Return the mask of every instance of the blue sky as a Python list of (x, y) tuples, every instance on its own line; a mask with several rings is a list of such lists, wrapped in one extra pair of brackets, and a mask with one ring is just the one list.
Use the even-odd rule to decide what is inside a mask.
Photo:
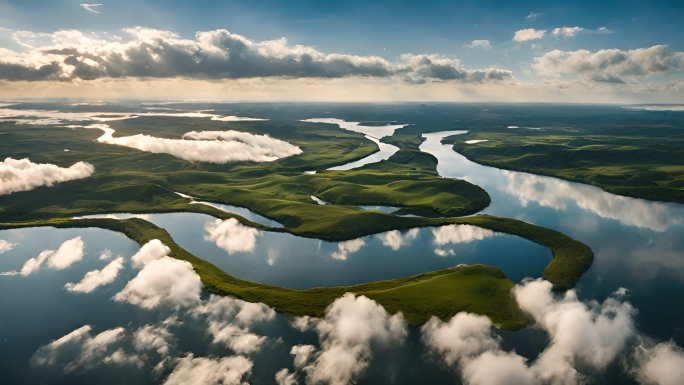
[[(395, 63), (402, 54), (435, 54), (451, 59), (457, 59), (463, 69), (494, 68), (511, 71), (516, 80), (526, 83), (543, 81), (549, 74), (533, 69), (535, 59), (554, 49), (566, 52), (581, 50), (595, 52), (606, 49), (631, 50), (667, 45), (670, 52), (684, 52), (684, 22), (684, 2), (664, 1), (429, 1), (310, 1), (306, 0), (224, 1), (157, 1), (104, 0), (103, 5), (91, 8), (101, 13), (90, 12), (80, 5), (81, 1), (11, 0), (0, 2), (0, 47), (17, 52), (26, 52), (31, 50), (19, 44), (13, 35), (17, 31), (41, 32), (50, 34), (60, 30), (77, 30), (105, 37), (105, 32), (126, 37), (120, 30), (138, 26), (174, 32), (187, 39), (193, 39), (196, 32), (224, 29), (257, 42), (285, 37), (290, 45), (310, 46), (322, 53), (381, 57)], [(673, 69), (636, 77), (623, 73), (591, 74), (592, 79), (618, 79), (622, 82), (654, 82), (677, 81), (681, 76), (681, 59), (675, 56)], [(544, 37), (520, 42), (512, 40), (516, 32), (524, 29), (545, 30)], [(578, 27), (583, 29), (571, 35), (554, 34), (552, 30), (563, 27)], [(488, 46), (467, 47), (474, 40), (488, 40)], [(568, 78), (566, 72), (553, 78)]]

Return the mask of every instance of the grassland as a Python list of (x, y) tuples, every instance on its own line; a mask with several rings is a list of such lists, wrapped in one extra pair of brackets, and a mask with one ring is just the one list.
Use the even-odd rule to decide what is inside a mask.
[[(454, 149), (475, 162), (500, 168), (551, 176), (593, 185), (615, 194), (652, 200), (684, 203), (684, 134), (680, 129), (657, 127), (622, 127), (622, 129), (600, 129), (548, 128), (540, 130), (495, 128), (472, 131), (465, 135), (449, 138), (444, 143), (454, 143)], [(465, 140), (488, 140), (477, 144), (466, 144)]]

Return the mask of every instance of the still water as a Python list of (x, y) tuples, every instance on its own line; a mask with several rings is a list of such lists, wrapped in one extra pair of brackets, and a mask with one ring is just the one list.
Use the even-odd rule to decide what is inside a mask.
[[(66, 373), (59, 365), (38, 370), (30, 364), (31, 357), (41, 347), (85, 325), (92, 325), (93, 335), (119, 326), (133, 331), (147, 324), (159, 324), (171, 316), (177, 317), (172, 330), (176, 341), (171, 349), (178, 358), (191, 352), (199, 356), (222, 356), (234, 354), (223, 346), (213, 343), (201, 318), (178, 309), (147, 310), (111, 299), (137, 274), (129, 259), (139, 248), (120, 234), (100, 229), (33, 228), (0, 231), (0, 239), (12, 246), (0, 255), (0, 273), (21, 270), (26, 261), (46, 250), (57, 250), (64, 242), (82, 237), (83, 257), (59, 269), (46, 264), (25, 276), (21, 274), (0, 276), (0, 365), (4, 383), (150, 384), (163, 383), (171, 369), (153, 370), (160, 358), (149, 352), (141, 366), (108, 364)], [(460, 132), (427, 134), (421, 149), (439, 158), (438, 172), (445, 177), (463, 178), (486, 188), (493, 202), (484, 212), (523, 220), (561, 231), (589, 245), (596, 252), (595, 262), (577, 286), (580, 298), (602, 300), (622, 286), (629, 290), (631, 303), (640, 311), (635, 315), (639, 330), (659, 340), (673, 339), (684, 346), (684, 309), (677, 304), (684, 303), (684, 206), (615, 196), (594, 187), (523, 173), (506, 171), (474, 164), (439, 142), (443, 137)], [(539, 276), (550, 257), (547, 249), (516, 237), (483, 233), (466, 226), (418, 229), (374, 235), (347, 242), (332, 243), (232, 226), (219, 226), (213, 218), (199, 214), (149, 214), (145, 218), (167, 229), (181, 246), (241, 278), (297, 288), (349, 284), (408, 275), (464, 263), (484, 263), (499, 267), (516, 282), (527, 276)], [(452, 370), (444, 367), (436, 357), (427, 354), (418, 330), (412, 328), (402, 348), (378, 350), (361, 384), (387, 383), (408, 384), (419, 383), (452, 384), (458, 381)], [(302, 343), (317, 344), (316, 334), (293, 329), (286, 317), (278, 315), (270, 323), (252, 328), (252, 332), (268, 337), (259, 351), (248, 354), (255, 366), (246, 380), (253, 384), (271, 384), (278, 369), (292, 366), (291, 346)], [(546, 334), (532, 328), (514, 332), (501, 332), (505, 347), (532, 359), (545, 347)], [(87, 294), (65, 290), (66, 284), (78, 282), (89, 272), (104, 267), (121, 255), (123, 267), (114, 280)], [(598, 383), (633, 384), (614, 368)], [(229, 242), (231, 232), (239, 235), (236, 242)]]

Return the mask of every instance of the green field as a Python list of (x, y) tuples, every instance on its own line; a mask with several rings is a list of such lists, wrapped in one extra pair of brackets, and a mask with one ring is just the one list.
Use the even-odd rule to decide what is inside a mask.
[[(516, 329), (528, 324), (509, 293), (513, 283), (497, 268), (478, 265), (441, 270), (416, 276), (347, 287), (296, 290), (246, 281), (234, 277), (179, 247), (165, 230), (143, 220), (70, 220), (75, 216), (111, 213), (199, 212), (223, 219), (234, 217), (246, 225), (269, 231), (289, 232), (295, 235), (331, 241), (342, 241), (391, 230), (454, 224), (468, 224), (526, 238), (549, 248), (554, 256), (543, 274), (558, 291), (572, 288), (591, 264), (594, 254), (587, 246), (558, 232), (517, 220), (484, 215), (461, 217), (480, 211), (491, 203), (489, 196), (482, 188), (461, 180), (441, 178), (436, 171), (437, 160), (431, 155), (417, 151), (422, 139), (416, 133), (401, 133), (382, 140), (396, 145), (402, 149), (387, 160), (349, 171), (321, 171), (327, 168), (359, 159), (378, 150), (376, 145), (360, 134), (346, 131), (329, 124), (262, 122), (221, 123), (206, 120), (156, 117), (113, 123), (118, 135), (143, 133), (161, 137), (176, 138), (191, 130), (220, 130), (233, 129), (271, 135), (301, 147), (303, 154), (267, 163), (244, 162), (222, 165), (188, 162), (168, 155), (147, 153), (123, 147), (94, 142), (101, 131), (50, 126), (27, 127), (0, 122), (3, 140), (0, 144), (0, 155), (17, 159), (27, 157), (38, 163), (51, 163), (66, 167), (78, 161), (86, 161), (95, 165), (96, 173), (89, 178), (7, 195), (0, 196), (0, 228), (43, 226), (70, 227), (100, 227), (121, 232), (140, 244), (156, 238), (171, 247), (173, 257), (191, 262), (209, 292), (267, 304), (283, 314), (321, 316), (328, 305), (347, 291), (372, 297), (391, 312), (402, 311), (411, 324), (421, 324), (435, 314), (446, 320), (461, 310), (488, 315), (501, 328)], [(284, 228), (269, 228), (208, 206), (194, 205), (173, 192), (181, 192), (203, 200), (240, 206), (282, 223)], [(418, 214), (422, 217), (404, 217), (359, 209), (355, 205), (384, 205), (401, 207), (400, 212)], [(320, 206), (310, 197), (314, 196), (334, 204)], [(311, 169), (320, 171), (313, 175), (303, 173)]]
[[(50, 219), (52, 220), (18, 223), (0, 223), (0, 229), (40, 226), (52, 226), (60, 228), (77, 228), (98, 227), (120, 232), (142, 245), (153, 239), (159, 239), (170, 248), (173, 257), (190, 262), (200, 277), (208, 292), (221, 295), (230, 295), (252, 302), (262, 302), (274, 308), (280, 313), (293, 316), (322, 316), (327, 306), (345, 293), (351, 292), (374, 299), (392, 313), (401, 311), (411, 325), (420, 325), (435, 314), (446, 321), (461, 310), (489, 316), (498, 327), (505, 329), (517, 329), (526, 326), (528, 321), (510, 295), (510, 290), (514, 284), (497, 268), (480, 265), (463, 266), (421, 274), (415, 276), (344, 287), (316, 288), (299, 290), (246, 281), (232, 276), (212, 264), (193, 255), (178, 245), (165, 230), (141, 219), (118, 220), (110, 219)], [(516, 220), (487, 216), (477, 216), (458, 219), (422, 219), (436, 224), (457, 223), (470, 224), (527, 238), (550, 248), (554, 257), (545, 272), (545, 277), (556, 284), (568, 284), (566, 274), (555, 275), (556, 271), (569, 272), (575, 268), (574, 274), (578, 278), (590, 264), (593, 255), (588, 247), (560, 233)], [(583, 263), (584, 270), (576, 270)]]
[[(500, 168), (551, 176), (597, 186), (610, 193), (651, 200), (684, 203), (684, 135), (680, 129), (654, 126), (626, 127), (606, 129), (545, 128), (540, 130), (499, 128), (479, 129), (457, 137), (447, 138), (443, 143), (453, 143), (455, 150), (475, 162)], [(488, 140), (475, 144), (464, 144), (465, 140)]]

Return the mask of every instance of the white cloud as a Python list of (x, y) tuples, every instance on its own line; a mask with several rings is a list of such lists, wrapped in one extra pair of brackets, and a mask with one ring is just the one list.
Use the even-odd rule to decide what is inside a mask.
[(532, 12), (527, 16), (524, 18), (529, 19), (530, 19), (542, 16), (543, 14), (544, 13), (539, 13)]
[(433, 316), (421, 329), (423, 341), (428, 348), (440, 354), (446, 363), (460, 370), (465, 383), (471, 385), (530, 385), (535, 383), (533, 375), (526, 363), (524, 358), (514, 353), (508, 353), (501, 350), (499, 337), (492, 333), (492, 322), (485, 316), (462, 312), (457, 314), (448, 322), (444, 322)]
[(585, 28), (577, 27), (562, 27), (560, 28), (556, 28), (551, 32), (555, 35), (558, 36), (573, 37), (578, 33), (585, 30), (583, 29)]
[(599, 28), (593, 31), (594, 32), (598, 34), (609, 34), (614, 33), (614, 31), (609, 29), (605, 27), (599, 27)]
[(230, 254), (238, 252), (253, 252), (256, 246), (256, 237), (261, 235), (257, 229), (243, 225), (236, 218), (230, 218), (226, 220), (217, 219), (213, 222), (206, 222), (205, 229), (208, 234), (204, 236), (204, 240), (214, 242), (219, 247), (225, 250)]
[(610, 83), (624, 83), (626, 79), (631, 79), (647, 77), (658, 74), (664, 74), (684, 69), (684, 52), (672, 52), (666, 45), (659, 45), (648, 48), (644, 48), (625, 51), (617, 49), (604, 49), (593, 53), (587, 50), (569, 51), (554, 50), (534, 59), (533, 68), (542, 75), (580, 75), (586, 81)]
[(491, 46), (489, 40), (474, 40), (470, 43), (463, 46), (466, 48), (476, 48), (491, 49)]
[(18, 245), (15, 243), (11, 243), (5, 240), (1, 240), (0, 238), (0, 254), (2, 254), (8, 251), (13, 249), (13, 248)]
[(434, 251), (437, 256), (444, 257), (451, 256), (455, 256), (455, 251), (454, 253), (453, 249), (447, 249), (435, 248), (435, 250)]
[(288, 369), (284, 368), (280, 370), (275, 374), (275, 380), (277, 385), (294, 385), (298, 384), (298, 382), (296, 378), (296, 373), (290, 373)]
[(521, 309), (531, 315), (536, 321), (538, 326), (545, 330), (550, 336), (550, 344), (537, 359), (532, 369), (540, 377), (555, 383), (574, 384), (579, 382), (580, 375), (575, 368), (580, 365), (602, 371), (622, 352), (628, 339), (636, 334), (632, 317), (635, 311), (629, 303), (621, 301), (618, 297), (623, 296), (625, 291), (621, 290), (601, 304), (594, 302), (586, 304), (579, 301), (574, 290), (567, 291), (564, 295), (556, 297), (552, 291), (552, 285), (549, 281), (535, 280), (514, 287), (513, 294)]
[(120, 270), (124, 268), (123, 261), (124, 263), (124, 257), (118, 257), (100, 270), (94, 270), (87, 273), (81, 281), (75, 284), (73, 283), (68, 283), (64, 286), (68, 291), (77, 292), (90, 293), (99, 287), (113, 282), (116, 278)]
[(356, 382), (366, 370), (372, 358), (372, 346), (383, 347), (402, 342), (407, 334), (406, 324), (401, 313), (390, 315), (378, 303), (363, 296), (355, 297), (350, 292), (329, 305), (324, 319), (314, 320), (308, 318), (298, 326), (314, 326), (319, 335), (321, 350), (316, 353), (312, 363), (302, 370), (307, 373), (307, 383), (319, 383), (323, 382), (333, 385), (344, 385)]
[(233, 356), (218, 358), (199, 357), (195, 358), (192, 353), (181, 359), (169, 377), (165, 380), (164, 385), (241, 385), (245, 383), (241, 380), (246, 376), (249, 375), (253, 366), (253, 362), (243, 356)]
[(635, 372), (637, 379), (644, 385), (677, 385), (681, 384), (684, 377), (684, 351), (671, 341), (658, 344), (653, 348), (638, 347), (636, 353), (637, 365)]
[(297, 369), (302, 369), (309, 361), (312, 354), (316, 349), (314, 345), (296, 345), (291, 348), (290, 354), (294, 355), (294, 367)]
[(466, 243), (491, 237), (496, 235), (496, 233), (490, 230), (481, 228), (476, 226), (466, 225), (448, 225), (432, 229), (434, 238), (433, 243), (437, 245), (444, 245), (451, 244)]
[(101, 363), (132, 364), (140, 365), (141, 361), (132, 356), (128, 356), (120, 350), (114, 350), (114, 346), (124, 338), (125, 329), (120, 327), (103, 331), (95, 336), (91, 336), (91, 326), (86, 325), (38, 349), (34, 354), (31, 361), (34, 365), (63, 367), (66, 373), (82, 368), (91, 368)]
[(536, 30), (532, 28), (525, 29), (516, 31), (512, 40), (521, 43), (526, 41), (540, 39), (544, 37), (546, 33), (546, 30)]
[(99, 14), (101, 13), (94, 9), (95, 7), (99, 7), (103, 5), (104, 4), (78, 4), (82, 7), (88, 11), (94, 13)]
[(8, 194), (20, 191), (29, 191), (41, 186), (52, 186), (57, 183), (86, 178), (94, 173), (94, 166), (88, 163), (82, 162), (78, 162), (68, 168), (64, 168), (51, 164), (40, 164), (34, 163), (27, 159), (16, 160), (8, 157), (2, 162), (0, 162), (0, 195)]
[(213, 337), (213, 343), (221, 343), (237, 353), (242, 353), (246, 354), (258, 351), (266, 338), (250, 332), (250, 328), (256, 324), (275, 320), (275, 311), (262, 303), (250, 303), (234, 298), (211, 295), (210, 299), (194, 310), (195, 314), (207, 316), (208, 331)]
[(171, 250), (158, 239), (153, 239), (142, 246), (138, 252), (131, 257), (131, 262), (133, 267), (137, 269), (141, 269), (150, 262), (161, 258), (170, 254)]
[(79, 236), (66, 241), (56, 250), (43, 250), (37, 257), (29, 259), (23, 266), (20, 272), (22, 276), (27, 276), (38, 270), (47, 261), (48, 266), (57, 270), (61, 270), (82, 259), (84, 255), (84, 243), (81, 237)]
[(266, 162), (302, 153), (301, 149), (284, 141), (279, 140), (266, 135), (256, 135), (248, 133), (233, 131), (215, 132), (191, 132), (184, 135), (182, 139), (172, 139), (160, 138), (141, 134), (123, 137), (113, 137), (114, 130), (103, 124), (89, 125), (85, 128), (93, 128), (102, 129), (105, 133), (97, 139), (98, 142), (123, 146), (153, 153), (166, 153), (185, 160), (223, 164), (231, 162), (244, 161)]
[(161, 306), (169, 306), (176, 309), (183, 307), (191, 307), (199, 304), (202, 285), (199, 277), (194, 271), (192, 265), (188, 262), (166, 256), (147, 262), (137, 275), (125, 286), (123, 290), (114, 296), (114, 300), (121, 302), (127, 302), (145, 309), (152, 309)]
[(130, 36), (127, 40), (101, 39), (77, 30), (67, 30), (38, 34), (27, 31), (15, 34), (15, 41), (30, 50), (24, 53), (0, 48), (0, 72), (7, 80), (91, 80), (103, 78), (185, 78), (207, 79), (272, 78), (308, 78), (331, 79), (351, 77), (404, 78), (415, 84), (431, 80), (459, 80), (463, 82), (480, 82), (485, 79), (500, 80), (502, 76), (510, 77), (510, 72), (496, 69), (469, 70), (458, 62), (435, 55), (403, 55), (399, 61), (391, 62), (380, 57), (322, 53), (310, 46), (290, 45), (285, 38), (256, 42), (223, 29), (197, 32), (194, 39), (183, 39), (174, 32), (137, 27), (123, 30)]
[(154, 350), (160, 355), (165, 356), (169, 354), (170, 347), (174, 344), (175, 340), (174, 337), (165, 326), (146, 325), (138, 329), (134, 334), (134, 338), (133, 342), (135, 349), (139, 351)]
[(332, 258), (340, 260), (347, 260), (348, 254), (357, 252), (366, 244), (362, 238), (357, 239), (341, 242), (338, 243), (338, 251), (331, 254)]
[(383, 245), (389, 247), (393, 250), (397, 250), (403, 246), (410, 244), (412, 240), (416, 238), (420, 229), (414, 228), (402, 234), (400, 231), (396, 230), (391, 231), (378, 235), (381, 240)]

